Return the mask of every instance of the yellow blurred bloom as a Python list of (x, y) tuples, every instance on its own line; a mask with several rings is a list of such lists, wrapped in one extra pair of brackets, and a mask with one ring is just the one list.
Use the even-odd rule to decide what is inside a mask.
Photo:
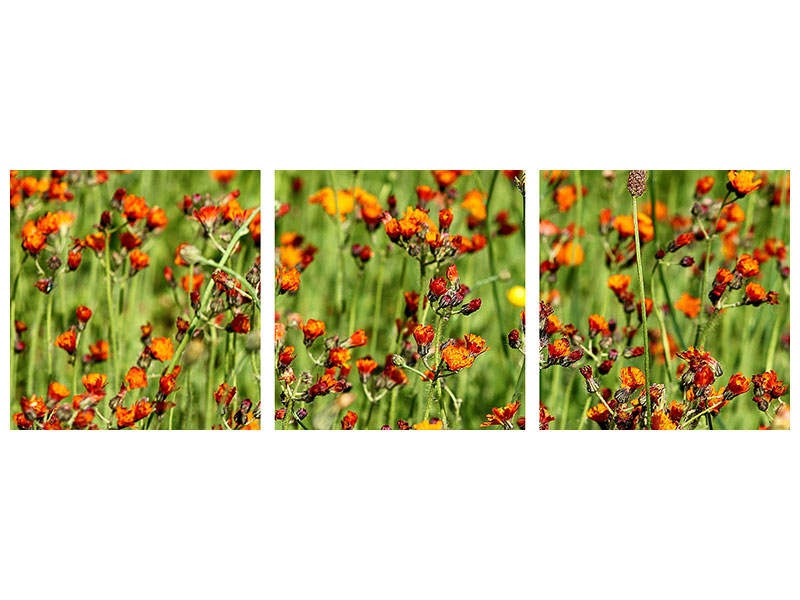
[(507, 291), (507, 297), (510, 303), (515, 306), (521, 307), (525, 306), (525, 286), (515, 286)]

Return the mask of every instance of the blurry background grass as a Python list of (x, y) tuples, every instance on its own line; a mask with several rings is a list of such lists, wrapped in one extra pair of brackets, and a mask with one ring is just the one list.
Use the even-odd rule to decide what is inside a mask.
[[(192, 313), (187, 313), (188, 295), (180, 286), (180, 278), (189, 273), (189, 268), (174, 265), (175, 250), (182, 241), (197, 245), (206, 257), (218, 259), (220, 254), (202, 235), (201, 225), (185, 216), (178, 205), (185, 194), (208, 193), (215, 199), (227, 191), (240, 189), (239, 202), (244, 209), (260, 206), (260, 171), (240, 171), (226, 187), (213, 180), (208, 171), (136, 171), (125, 173), (109, 172), (109, 181), (97, 186), (72, 185), (69, 189), (75, 194), (73, 202), (48, 202), (26, 217), (34, 219), (50, 211), (64, 210), (75, 214), (75, 220), (60, 243), (65, 249), (58, 254), (64, 263), (72, 237), (82, 237), (95, 232), (102, 210), (110, 210), (110, 202), (115, 189), (123, 187), (131, 194), (144, 197), (149, 207), (160, 206), (170, 221), (162, 232), (149, 236), (141, 249), (151, 257), (149, 266), (136, 274), (127, 284), (124, 313), (118, 316), (117, 326), (120, 352), (118, 367), (123, 375), (134, 365), (142, 348), (140, 326), (150, 321), (153, 327), (152, 337), (171, 337), (177, 350), (175, 318), (180, 315), (189, 321)], [(77, 271), (60, 274), (53, 292), (53, 340), (75, 322), (75, 310), (79, 304), (89, 307), (93, 314), (81, 336), (78, 361), (89, 352), (88, 345), (102, 339), (111, 343), (104, 279), (103, 259), (87, 248)], [(199, 346), (188, 346), (179, 383), (180, 389), (168, 399), (177, 403), (172, 418), (173, 429), (202, 429), (219, 422), (213, 397), (208, 394), (225, 380), (225, 332), (219, 332), (214, 364), (210, 364), (210, 336)], [(25, 322), (30, 329), (22, 335), (28, 347), (25, 352), (17, 356), (17, 381), (11, 403), (11, 414), (19, 410), (19, 397), (34, 394), (46, 397), (48, 382), (44, 317), (47, 297), (32, 286), (40, 278), (30, 257), (24, 264), (17, 291), (17, 319)], [(249, 397), (256, 404), (260, 396), (260, 388), (247, 360), (237, 379), (237, 399)], [(54, 347), (54, 379), (65, 385), (72, 394), (85, 392), (79, 381), (79, 390), (72, 390), (72, 369), (63, 350)], [(231, 265), (240, 273), (246, 273), (258, 253), (251, 236), (243, 239), (242, 251), (231, 258)], [(11, 278), (23, 257), (20, 234), (24, 221), (18, 221), (12, 211), (11, 224)], [(106, 373), (109, 377), (106, 400), (119, 391), (111, 387), (111, 356), (106, 362), (85, 366), (84, 372)], [(174, 269), (181, 305), (178, 309), (163, 275), (165, 265)], [(20, 171), (19, 177), (49, 178), (50, 171)], [(49, 243), (40, 261), (43, 267), (54, 246)], [(164, 366), (155, 361), (148, 374), (160, 373)], [(118, 234), (112, 237), (112, 250), (119, 251)], [(195, 362), (186, 373), (186, 357), (191, 355)], [(114, 288), (115, 301), (119, 300), (120, 285), (118, 281)], [(260, 323), (251, 323), (252, 331), (259, 330)]]
[[(604, 259), (604, 248), (598, 229), (600, 210), (610, 208), (614, 216), (631, 214), (631, 199), (626, 190), (627, 171), (617, 171), (615, 179), (609, 184), (600, 171), (570, 171), (568, 177), (556, 186), (549, 185), (540, 173), (540, 217), (551, 221), (562, 228), (573, 221), (586, 229), (586, 236), (578, 239), (586, 255), (582, 265), (559, 268), (557, 282), (553, 285), (541, 279), (541, 298), (558, 289), (560, 300), (553, 306), (562, 324), (573, 323), (583, 335), (587, 335), (589, 315), (596, 313), (608, 319), (615, 318), (620, 325), (625, 323), (624, 311), (605, 282), (611, 274), (622, 273), (632, 276), (631, 290), (639, 297), (635, 264), (626, 268), (609, 270)], [(761, 265), (762, 276), (756, 280), (766, 288), (779, 292), (780, 304), (776, 306), (744, 307), (726, 310), (708, 334), (704, 347), (723, 365), (724, 373), (715, 386), (725, 385), (732, 374), (738, 370), (748, 377), (771, 368), (786, 382), (790, 383), (789, 350), (781, 344), (781, 337), (789, 331), (789, 285), (780, 277), (778, 261), (774, 258)], [(650, 214), (651, 199), (666, 203), (669, 217), (690, 215), (697, 180), (706, 174), (715, 177), (714, 187), (707, 196), (719, 201), (726, 193), (727, 171), (648, 171), (647, 193), (639, 201), (640, 211)], [(540, 398), (556, 419), (550, 429), (578, 429), (586, 397), (584, 380), (577, 369), (550, 368), (540, 373)], [(752, 244), (739, 243), (738, 256), (762, 245), (767, 238), (779, 238), (789, 247), (789, 204), (784, 200), (780, 206), (770, 206), (772, 193), (766, 185), (738, 201), (746, 216), (741, 232), (747, 223), (755, 227)], [(714, 427), (721, 429), (754, 429), (768, 421), (752, 401), (752, 390), (732, 400), (714, 420)], [(677, 235), (667, 220), (655, 221), (655, 239), (642, 247), (646, 292), (657, 307), (667, 303), (657, 272), (652, 293), (648, 284), (656, 250), (665, 247)], [(693, 268), (663, 267), (672, 308), (684, 292), (696, 298), (700, 296), (701, 277), (693, 274)], [(687, 346), (693, 344), (697, 319), (691, 319), (678, 310), (674, 318), (665, 315), (666, 329), (680, 348), (680, 335)], [(587, 194), (564, 213), (559, 212), (552, 194), (557, 186), (579, 184), (587, 188)], [(643, 358), (625, 359), (620, 355), (613, 369), (600, 380), (602, 386), (617, 390), (619, 370), (625, 366), (643, 367)], [(709, 281), (720, 267), (734, 268), (723, 256), (720, 237), (715, 235), (712, 245)], [(666, 257), (665, 261), (676, 263), (687, 254), (702, 264), (706, 245), (698, 242)], [(651, 359), (652, 381), (665, 382), (668, 376), (663, 360)], [(788, 171), (766, 171), (768, 183), (780, 185)], [(552, 249), (540, 239), (540, 257), (543, 261)], [(648, 319), (648, 330), (658, 329), (659, 324), (654, 312)], [(739, 301), (742, 291), (729, 295), (727, 302)], [(585, 428), (595, 430), (598, 426), (589, 420)], [(633, 345), (641, 345), (641, 339), (637, 335)], [(772, 364), (767, 364), (771, 349), (773, 353)], [(708, 306), (708, 297), (702, 299), (704, 309)], [(612, 232), (609, 239), (616, 241), (616, 233)], [(789, 403), (789, 391), (782, 399)], [(673, 368), (681, 361), (674, 358)]]
[[(356, 329), (365, 329), (369, 339), (367, 346), (353, 349), (351, 381), (358, 400), (348, 408), (364, 419), (367, 412), (367, 401), (358, 382), (355, 360), (370, 354), (382, 367), (387, 354), (397, 352), (395, 319), (403, 316), (403, 292), (420, 291), (418, 263), (398, 247), (391, 244), (382, 226), (371, 235), (361, 221), (351, 228), (344, 263), (344, 312), (335, 310), (335, 281), (337, 269), (337, 234), (335, 220), (319, 204), (309, 204), (308, 196), (331, 184), (329, 171), (276, 171), (276, 201), (290, 204), (290, 212), (276, 221), (276, 241), (282, 233), (297, 232), (319, 249), (313, 263), (302, 273), (299, 292), (295, 296), (283, 295), (276, 298), (276, 308), (285, 323), (286, 313), (297, 312), (304, 321), (310, 318), (324, 320), (327, 327), (326, 337), (337, 335), (344, 339)], [(462, 282), (476, 291), (467, 298), (481, 296), (483, 304), (479, 311), (467, 317), (453, 317), (446, 327), (442, 337), (460, 338), (467, 333), (475, 333), (486, 339), (491, 349), (476, 360), (473, 366), (446, 380), (458, 398), (463, 398), (460, 429), (477, 429), (492, 407), (511, 403), (522, 355), (509, 349), (509, 359), (503, 353), (504, 336), (513, 329), (520, 329), (520, 308), (509, 303), (505, 293), (513, 286), (524, 286), (524, 239), (520, 230), (509, 236), (496, 236), (493, 240), (497, 271), (508, 271), (509, 279), (498, 282), (500, 320), (499, 324), (490, 283), (475, 289), (476, 283), (491, 276), (488, 248), (459, 257), (456, 262)], [(375, 195), (385, 210), (389, 195), (395, 194), (399, 214), (417, 203), (416, 185), (426, 185), (437, 189), (431, 171), (359, 171), (333, 171), (338, 190), (358, 186)], [(494, 195), (490, 200), (488, 222), (491, 231), (498, 229), (494, 219), (498, 211), (507, 210), (513, 224), (522, 224), (522, 201), (520, 193), (507, 178), (499, 175)], [(460, 177), (453, 187), (459, 191), (459, 198), (453, 205), (454, 220), (450, 228), (451, 234), (473, 235), (466, 225), (467, 210), (459, 207), (465, 193), (478, 187), (478, 177), (486, 193), (494, 171), (478, 171)], [(400, 389), (397, 402), (397, 418), (411, 420), (429, 388), (408, 370), (409, 384)], [(292, 365), (296, 374), (306, 371), (318, 372), (304, 351), (301, 331), (289, 327), (286, 341), (297, 349), (297, 357)], [(375, 253), (361, 273), (350, 255), (350, 247), (356, 243), (369, 245)], [(379, 403), (370, 428), (386, 424), (397, 427), (388, 420), (388, 394)], [(380, 304), (376, 306), (379, 274), (382, 258), (388, 246)], [(307, 407), (312, 414), (331, 401), (328, 395)], [(304, 182), (301, 190), (293, 193), (292, 180), (298, 177)], [(438, 208), (430, 202), (432, 220), (437, 221)], [(448, 415), (452, 423), (452, 405), (448, 397)], [(516, 417), (525, 415), (524, 402)], [(281, 408), (276, 385), (276, 408)], [(322, 341), (317, 341), (314, 349), (318, 354)]]

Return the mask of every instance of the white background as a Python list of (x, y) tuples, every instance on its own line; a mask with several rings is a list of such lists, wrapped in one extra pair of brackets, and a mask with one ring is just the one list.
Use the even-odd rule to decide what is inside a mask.
[[(571, 3), (442, 2), (174, 3), (162, 1), (117, 6), (107, 2), (22, 2), (3, 8), (2, 168), (262, 168), (264, 213), (272, 212), (272, 169), (481, 167), (529, 169), (530, 200), (535, 200), (538, 168), (709, 168), (791, 169), (797, 162), (797, 63), (790, 60), (798, 15), (786, 2)], [(59, 434), (23, 434), (0, 429), (2, 582), (6, 598), (241, 598), (526, 597), (559, 598), (797, 598), (797, 433), (736, 432), (608, 435), (587, 432), (286, 434), (270, 431), (235, 436), (219, 432)], [(536, 315), (537, 248), (534, 228), (528, 227), (529, 312)], [(270, 425), (270, 329), (263, 355), (265, 426)], [(534, 425), (538, 378), (533, 364), (526, 385), (530, 419)], [(8, 297), (8, 257), (3, 253), (2, 297)], [(266, 218), (263, 248), (272, 249), (272, 230)]]

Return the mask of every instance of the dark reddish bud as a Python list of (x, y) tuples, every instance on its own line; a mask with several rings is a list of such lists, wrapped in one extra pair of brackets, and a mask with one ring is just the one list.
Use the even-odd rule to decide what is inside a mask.
[(521, 346), (520, 332), (514, 328), (508, 335), (508, 342), (509, 346), (513, 349), (519, 349)]
[(561, 365), (566, 367), (571, 365), (583, 358), (584, 352), (580, 349), (573, 350), (567, 357), (561, 360)]
[(78, 268), (81, 263), (82, 259), (82, 252), (69, 251), (68, 256), (68, 268), (72, 271)]
[(693, 266), (695, 261), (694, 261), (693, 257), (690, 256), (686, 256), (682, 258), (680, 262), (680, 266), (685, 267), (689, 267)]
[(656, 252), (655, 257), (658, 261), (659, 260), (663, 259), (665, 257), (666, 253), (663, 249), (660, 249)]
[(460, 310), (463, 315), (469, 315), (477, 311), (481, 306), (482, 302), (480, 298), (475, 298), (466, 305)]
[(613, 367), (614, 361), (610, 360), (605, 360), (600, 364), (598, 368), (598, 372), (602, 375), (608, 374)]
[(103, 229), (108, 228), (111, 224), (112, 219), (110, 211), (103, 211), (100, 220), (100, 224)]
[(276, 421), (280, 421), (284, 419), (286, 413), (286, 409), (282, 408), (283, 409), (276, 410), (275, 413), (275, 419)]

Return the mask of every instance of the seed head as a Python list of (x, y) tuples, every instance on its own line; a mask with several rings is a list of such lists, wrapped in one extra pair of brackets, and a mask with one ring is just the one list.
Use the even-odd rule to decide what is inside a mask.
[(627, 189), (631, 196), (638, 198), (644, 194), (646, 190), (647, 174), (647, 170), (630, 170), (627, 183)]

